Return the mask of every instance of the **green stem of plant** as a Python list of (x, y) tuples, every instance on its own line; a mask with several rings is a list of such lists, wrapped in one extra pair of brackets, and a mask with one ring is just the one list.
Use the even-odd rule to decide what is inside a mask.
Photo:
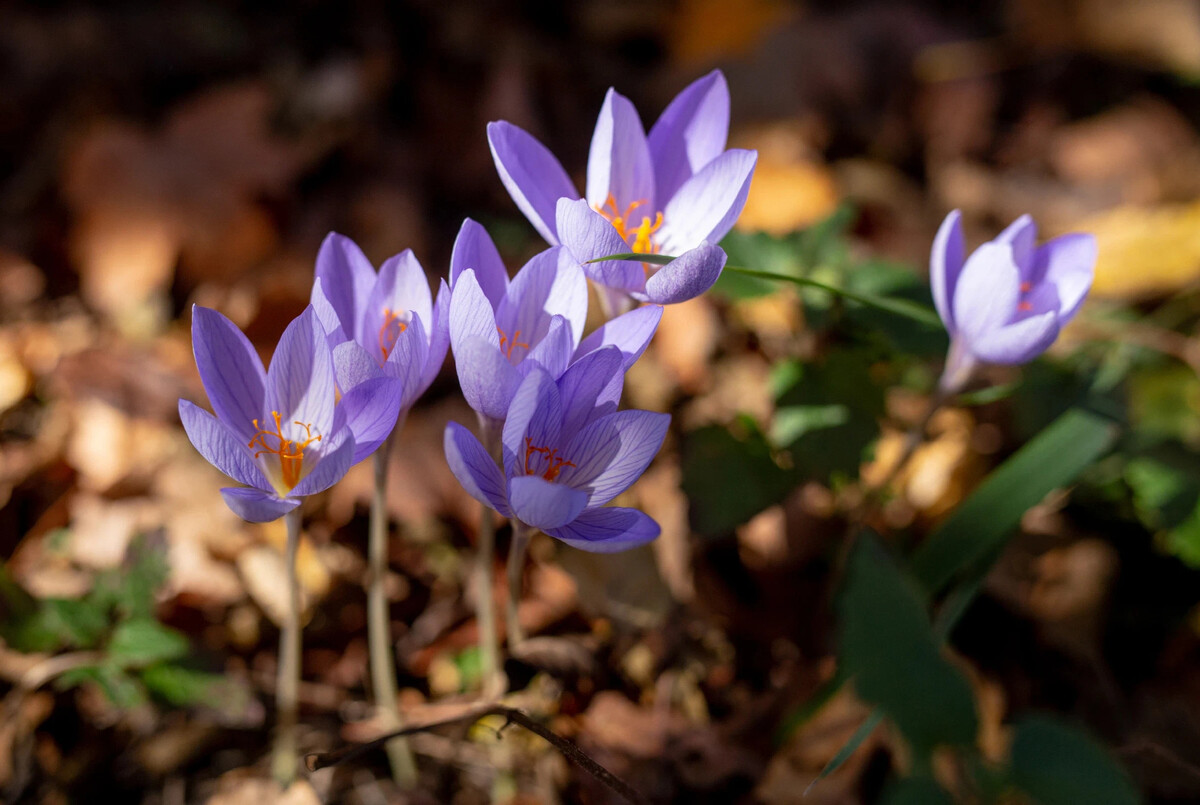
[(515, 655), (524, 639), (524, 635), (519, 619), (518, 607), (521, 593), (524, 563), (529, 543), (535, 529), (513, 518), (512, 522), (513, 533), (507, 565), (508, 596), (506, 609), (507, 625), (507, 638), (510, 654)]
[[(386, 579), (388, 568), (388, 535), (386, 497), (389, 460), (392, 446), (404, 423), (403, 414), (391, 435), (374, 454), (374, 488), (370, 513), (368, 543), (368, 633), (370, 673), (375, 704), (382, 728), (387, 732), (402, 728), (396, 691), (394, 649), (391, 637), (389, 607), (386, 592)], [(417, 779), (415, 761), (406, 739), (402, 737), (389, 741), (385, 746), (394, 782), (403, 789), (413, 789)]]
[(272, 775), (277, 782), (286, 789), (296, 778), (297, 758), (298, 693), (301, 655), (300, 593), (296, 564), (301, 527), (301, 515), (298, 507), (285, 515), (287, 533), (284, 559), (287, 579), (288, 603), (284, 621), (281, 626), (276, 689), (276, 731), (272, 761)]

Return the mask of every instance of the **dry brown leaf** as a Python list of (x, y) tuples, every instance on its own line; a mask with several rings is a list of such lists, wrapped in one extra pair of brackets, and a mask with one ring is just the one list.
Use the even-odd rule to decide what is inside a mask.
[(744, 209), (735, 227), (743, 232), (762, 231), (779, 236), (811, 225), (829, 216), (839, 203), (839, 193), (833, 175), (820, 161), (809, 141), (809, 134), (802, 125), (788, 122), (745, 130), (734, 139), (732, 146), (757, 150), (758, 158)]

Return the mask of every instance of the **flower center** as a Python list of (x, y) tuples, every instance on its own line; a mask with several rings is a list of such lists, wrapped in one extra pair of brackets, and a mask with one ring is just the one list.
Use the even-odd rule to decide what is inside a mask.
[(659, 246), (651, 241), (651, 236), (660, 229), (663, 223), (663, 212), (656, 212), (652, 223), (650, 216), (642, 215), (640, 223), (632, 226), (634, 211), (646, 203), (645, 199), (634, 201), (623, 212), (619, 209), (614, 196), (610, 193), (605, 203), (594, 209), (612, 223), (618, 234), (629, 245), (634, 253), (658, 253)]
[(524, 470), (526, 475), (540, 475), (546, 480), (554, 482), (564, 467), (575, 467), (576, 465), (558, 454), (557, 449), (534, 446), (530, 437), (525, 437), (526, 451), (524, 462)]
[(258, 448), (254, 455), (256, 459), (264, 453), (278, 455), (282, 479), (289, 492), (299, 482), (303, 465), (304, 449), (313, 442), (320, 442), (322, 438), (321, 434), (313, 435), (310, 424), (297, 421), (293, 423), (305, 429), (305, 437), (302, 441), (289, 439), (282, 434), (280, 413), (273, 411), (274, 431), (265, 430), (260, 426), (258, 418), (251, 421), (257, 431), (247, 446)]
[(521, 334), (521, 330), (516, 330), (510, 340), (507, 335), (501, 328), (497, 327), (500, 338), (500, 348), (505, 357), (511, 361), (514, 348), (518, 347), (529, 348), (529, 344), (518, 340)]
[(407, 330), (406, 311), (393, 312), (390, 308), (384, 308), (383, 315), (383, 322), (379, 330), (378, 338), (382, 357), (381, 364), (386, 362), (395, 346), (401, 334)]

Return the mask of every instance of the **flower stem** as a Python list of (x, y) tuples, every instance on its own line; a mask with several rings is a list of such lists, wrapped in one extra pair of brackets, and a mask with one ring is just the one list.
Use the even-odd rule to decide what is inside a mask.
[[(493, 574), (495, 551), (495, 524), (492, 510), (486, 505), (481, 505), (480, 523), (477, 538), (476, 573), (476, 617), (479, 633), (482, 696), (487, 700), (503, 694), (506, 684), (500, 669), (499, 645), (494, 602)], [(480, 427), (483, 444), (493, 458), (497, 460), (500, 450), (500, 438), (502, 424), (480, 415)]]
[(518, 615), (518, 607), (521, 591), (525, 556), (534, 529), (514, 518), (512, 521), (513, 533), (507, 565), (507, 573), (508, 593), (506, 610), (507, 624), (507, 638), (510, 654), (516, 655), (524, 637)]
[[(397, 699), (395, 670), (386, 587), (388, 535), (386, 501), (388, 460), (394, 440), (404, 423), (402, 415), (391, 435), (374, 454), (374, 489), (370, 513), (368, 543), (368, 634), (370, 673), (377, 714), (384, 730), (390, 731), (402, 728)], [(410, 789), (416, 785), (416, 769), (413, 756), (405, 738), (401, 737), (387, 742), (386, 748), (393, 779), (402, 789)]]
[(276, 701), (276, 730), (272, 761), (272, 774), (275, 780), (286, 788), (296, 778), (297, 748), (298, 698), (301, 653), (300, 594), (296, 563), (301, 527), (301, 514), (298, 506), (285, 516), (287, 531), (285, 557), (288, 597), (287, 609), (280, 633), (280, 645), (277, 668)]

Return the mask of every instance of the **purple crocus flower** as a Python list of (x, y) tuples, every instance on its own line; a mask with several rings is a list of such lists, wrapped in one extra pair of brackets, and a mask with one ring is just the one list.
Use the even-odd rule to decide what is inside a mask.
[(443, 279), (435, 302), (423, 269), (410, 249), (385, 260), (378, 273), (354, 241), (337, 233), (328, 234), (317, 257), (312, 304), (334, 351), (334, 364), (339, 387), (344, 393), (368, 379), (387, 377), (398, 381), (399, 411), (406, 411), (434, 380), (444, 362), (449, 343), (448, 326), (449, 291)]
[[(501, 179), (519, 208), (548, 242), (567, 246), (593, 281), (639, 300), (667, 304), (698, 296), (714, 284), (727, 256), (716, 244), (732, 227), (745, 203), (758, 153), (726, 148), (731, 100), (723, 74), (715, 71), (689, 85), (668, 106), (647, 135), (633, 103), (610, 88), (600, 112), (589, 152), (586, 193), (582, 198), (561, 165), (545, 146), (519, 127), (503, 121), (488, 124), (489, 144)], [(679, 258), (663, 267), (630, 261), (587, 263), (594, 258), (625, 252), (672, 254)]]
[(954, 389), (961, 385), (976, 362), (1022, 364), (1038, 356), (1054, 342), (1063, 326), (1077, 313), (1091, 286), (1097, 254), (1096, 238), (1089, 234), (1067, 234), (1035, 247), (1037, 228), (1030, 215), (1022, 215), (993, 240), (983, 244), (966, 259), (960, 212), (955, 210), (944, 220), (934, 240), (931, 257), (930, 278), (936, 308), (952, 339), (942, 388)]
[(325, 490), (346, 474), (351, 466), (374, 451), (393, 428), (399, 409), (393, 381), (384, 378), (368, 381), (348, 392), (337, 402), (331, 350), (311, 305), (285, 329), (267, 371), (246, 336), (228, 319), (214, 310), (193, 306), (193, 351), (201, 379), (216, 417), (186, 400), (179, 400), (180, 418), (191, 442), (210, 463), (244, 486), (221, 489), (224, 500), (235, 513), (250, 522), (266, 522), (279, 518), (298, 506), (302, 497)]
[(640, 477), (663, 443), (670, 415), (638, 410), (613, 411), (597, 403), (613, 372), (620, 373), (621, 357), (613, 346), (592, 354), (568, 371), (558, 383), (540, 369), (534, 369), (522, 380), (512, 400), (502, 432), (503, 469), (495, 463), (479, 440), (464, 427), (452, 421), (446, 428), (444, 441), (447, 460), (454, 474), (469, 494), (498, 512), (578, 548), (593, 552), (615, 552), (648, 542), (659, 535), (659, 526), (649, 517), (636, 509), (604, 506)]
[[(535, 256), (510, 280), (494, 243), (483, 227), (468, 218), (463, 224), (451, 255), (450, 281), (453, 289), (449, 315), (450, 338), (462, 390), (469, 405), (483, 417), (496, 422), (504, 420), (517, 385), (536, 367), (556, 380), (580, 357), (606, 346), (616, 346), (622, 357), (622, 369), (626, 369), (643, 353), (661, 318), (662, 307), (652, 306), (637, 309), (607, 323), (580, 342), (587, 314), (587, 283), (581, 267), (563, 247), (553, 247)], [(621, 383), (615, 379), (615, 392), (619, 396)]]

